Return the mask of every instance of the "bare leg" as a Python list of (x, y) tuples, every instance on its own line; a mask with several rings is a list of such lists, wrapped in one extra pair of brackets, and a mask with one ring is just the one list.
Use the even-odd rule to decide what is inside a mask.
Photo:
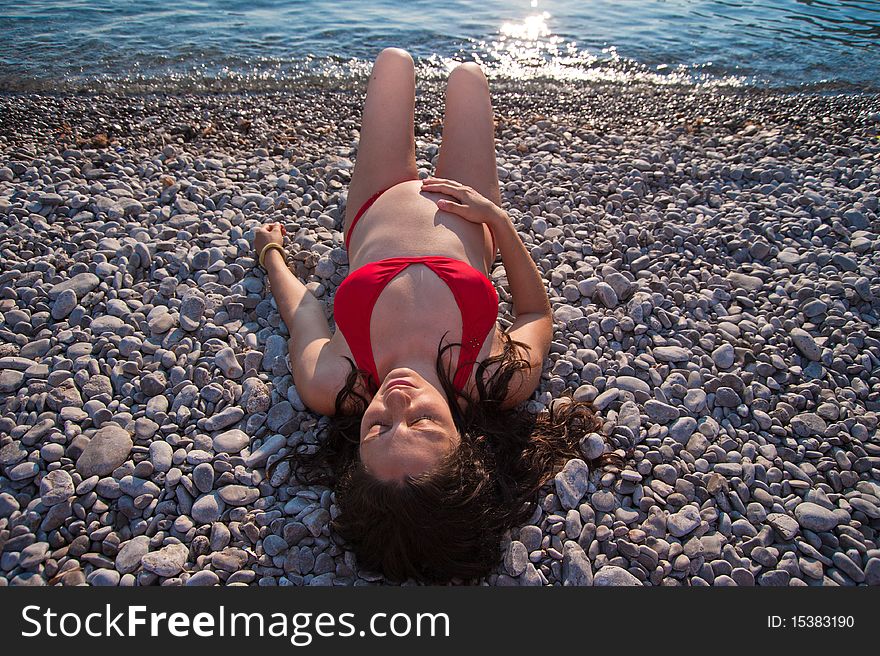
[(415, 73), (412, 57), (404, 50), (397, 48), (386, 48), (379, 53), (373, 67), (363, 110), (362, 123), (355, 165), (347, 197), (345, 216), (345, 229), (346, 233), (355, 214), (364, 202), (377, 192), (400, 182), (419, 178), (415, 157), (414, 120), (415, 88)]
[[(450, 74), (447, 85), (446, 102), (442, 139), (435, 172), (436, 177), (456, 180), (471, 187), (500, 206), (501, 202), (495, 152), (494, 121), (488, 82), (479, 65), (470, 62), (458, 65)], [(491, 234), (486, 227), (487, 265), (495, 259), (495, 253), (491, 253)]]

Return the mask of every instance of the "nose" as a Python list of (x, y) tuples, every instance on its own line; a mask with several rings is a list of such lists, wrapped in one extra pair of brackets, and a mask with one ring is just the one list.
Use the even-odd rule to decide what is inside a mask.
[(402, 410), (408, 407), (412, 399), (410, 395), (412, 388), (401, 386), (396, 386), (387, 391), (384, 396), (384, 401), (389, 410), (393, 411)]

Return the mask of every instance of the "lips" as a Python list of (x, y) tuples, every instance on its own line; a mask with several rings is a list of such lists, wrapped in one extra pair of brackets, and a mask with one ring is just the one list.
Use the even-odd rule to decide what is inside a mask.
[(407, 387), (414, 388), (415, 386), (405, 379), (395, 379), (386, 384), (385, 391), (398, 387)]

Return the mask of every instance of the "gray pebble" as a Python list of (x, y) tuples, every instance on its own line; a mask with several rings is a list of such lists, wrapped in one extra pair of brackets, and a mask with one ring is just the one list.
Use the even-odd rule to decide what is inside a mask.
[(587, 489), (589, 482), (589, 468), (582, 459), (570, 459), (555, 478), (555, 485), (557, 496), (565, 509), (577, 508)]
[(124, 429), (114, 424), (110, 424), (98, 430), (88, 443), (76, 462), (77, 471), (84, 477), (89, 477), (94, 475), (105, 476), (109, 474), (127, 459), (133, 445), (130, 434)]
[(189, 554), (189, 550), (185, 545), (179, 544), (169, 544), (156, 551), (145, 554), (141, 559), (141, 563), (144, 569), (148, 571), (163, 577), (171, 577), (177, 575), (183, 568)]
[(642, 586), (641, 581), (628, 571), (618, 566), (606, 565), (598, 570), (593, 577), (593, 586)]
[(794, 512), (798, 523), (802, 528), (817, 532), (829, 531), (835, 527), (840, 523), (840, 519), (833, 511), (811, 502), (804, 502), (797, 505)]

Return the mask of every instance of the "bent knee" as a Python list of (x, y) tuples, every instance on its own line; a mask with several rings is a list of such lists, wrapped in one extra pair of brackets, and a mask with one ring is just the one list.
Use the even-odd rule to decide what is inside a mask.
[(481, 67), (475, 62), (465, 62), (457, 65), (452, 71), (449, 76), (450, 80), (461, 77), (471, 79), (476, 78), (485, 84), (487, 82), (486, 77)]
[(376, 59), (377, 61), (390, 59), (397, 60), (413, 64), (412, 56), (404, 49), (396, 47), (385, 47), (379, 54)]

